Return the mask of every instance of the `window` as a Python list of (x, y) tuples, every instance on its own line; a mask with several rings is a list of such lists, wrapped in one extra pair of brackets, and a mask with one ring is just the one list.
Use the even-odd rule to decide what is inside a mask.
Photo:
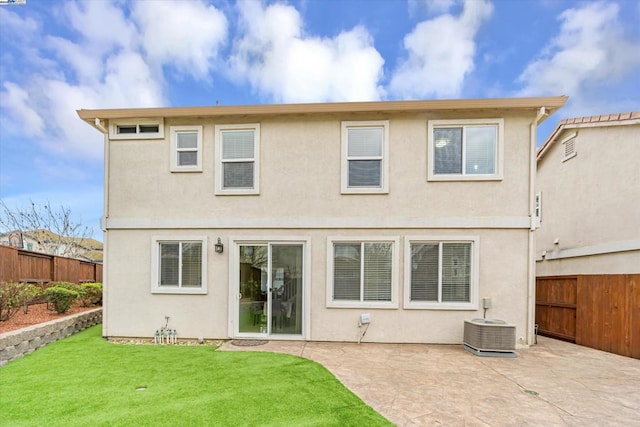
[(178, 172), (198, 172), (202, 171), (202, 126), (173, 126), (170, 128), (171, 142), (171, 171)]
[(503, 119), (473, 119), (471, 120), (439, 120), (429, 121), (428, 128), (428, 180), (502, 180)]
[(477, 251), (478, 237), (466, 237), (454, 240), (450, 238), (440, 238), (424, 239), (411, 237), (407, 238), (405, 274), (405, 279), (408, 283), (405, 287), (405, 308), (462, 309), (477, 310), (477, 280), (478, 256)]
[(541, 192), (537, 192), (535, 196), (535, 228), (539, 228), (541, 225), (542, 217), (541, 219), (542, 207), (542, 196)]
[(342, 193), (351, 194), (374, 193), (388, 193), (388, 157), (389, 121), (369, 121), (367, 122), (342, 122), (342, 168), (341, 189)]
[(164, 133), (163, 118), (150, 118), (148, 119), (135, 119), (117, 120), (110, 123), (109, 130), (109, 135), (110, 139), (160, 139), (164, 138)]
[(577, 132), (574, 132), (567, 137), (561, 141), (564, 148), (564, 157), (562, 161), (564, 162), (576, 156), (577, 155), (576, 148), (576, 142)]
[(328, 245), (328, 273), (329, 283), (327, 295), (327, 305), (333, 307), (356, 307), (393, 308), (397, 307), (395, 295), (396, 289), (396, 274), (397, 256), (395, 252), (398, 243), (398, 239), (388, 240), (378, 240), (372, 239), (356, 240), (329, 238)]
[(217, 169), (216, 194), (259, 194), (259, 154), (260, 124), (246, 124), (242, 125), (216, 125), (216, 163)]
[(168, 238), (155, 236), (152, 240), (153, 253), (152, 266), (152, 293), (174, 293), (203, 294), (207, 293), (206, 282), (207, 237)]

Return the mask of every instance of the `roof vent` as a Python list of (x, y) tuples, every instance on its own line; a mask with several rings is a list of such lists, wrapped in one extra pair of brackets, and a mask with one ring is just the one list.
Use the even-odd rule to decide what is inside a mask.
[(576, 148), (576, 142), (577, 132), (574, 132), (562, 141), (562, 143), (564, 146), (564, 155), (563, 162), (569, 160), (577, 155)]

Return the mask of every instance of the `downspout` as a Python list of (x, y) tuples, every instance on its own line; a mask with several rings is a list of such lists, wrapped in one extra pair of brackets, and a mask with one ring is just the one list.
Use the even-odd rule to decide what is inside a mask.
[(103, 211), (103, 216), (101, 220), (101, 228), (103, 232), (103, 292), (102, 335), (105, 337), (109, 336), (108, 331), (108, 321), (107, 323), (108, 311), (104, 309), (109, 306), (108, 299), (109, 294), (108, 277), (108, 269), (104, 267), (109, 264), (107, 261), (109, 248), (108, 243), (107, 221), (109, 214), (109, 139), (108, 130), (100, 119), (96, 118), (94, 122), (95, 127), (103, 133), (104, 143), (104, 167), (103, 184), (104, 188), (103, 201), (104, 206)]
[(536, 155), (537, 135), (537, 126), (543, 118), (549, 115), (545, 107), (541, 107), (535, 119), (531, 124), (530, 133), (530, 154), (529, 177), (529, 206), (530, 226), (528, 240), (528, 281), (527, 304), (527, 345), (534, 344), (535, 306), (536, 264), (535, 257), (535, 232), (536, 228), (535, 207), (535, 181), (537, 170), (537, 159)]

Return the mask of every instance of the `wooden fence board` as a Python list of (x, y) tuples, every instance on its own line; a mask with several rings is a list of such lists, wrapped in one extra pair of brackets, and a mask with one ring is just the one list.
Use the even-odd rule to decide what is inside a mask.
[(13, 248), (5, 246), (0, 246), (0, 282), (17, 282), (19, 279), (18, 275), (19, 269), (18, 252)]
[(40, 283), (48, 283), (54, 281), (66, 281), (76, 283), (91, 281), (102, 282), (102, 264), (91, 263), (73, 259), (38, 253), (0, 245), (0, 282), (17, 282), (22, 281)]
[[(574, 342), (578, 344), (630, 357), (640, 358), (640, 273), (629, 275), (587, 275), (552, 277), (539, 277), (536, 281), (536, 320), (541, 334)], [(573, 313), (573, 327), (571, 318)]]

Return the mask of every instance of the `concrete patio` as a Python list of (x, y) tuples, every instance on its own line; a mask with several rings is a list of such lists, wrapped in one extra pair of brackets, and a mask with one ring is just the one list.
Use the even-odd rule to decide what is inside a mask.
[(640, 425), (640, 361), (540, 336), (538, 345), (526, 350), (519, 350), (517, 358), (486, 358), (473, 355), (457, 345), (342, 343), (284, 341), (271, 341), (263, 345), (251, 347), (239, 347), (227, 342), (219, 349), (223, 351), (265, 351), (292, 354), (316, 361), (326, 367), (347, 387), (395, 424), (402, 426), (432, 425), (467, 426), (621, 426)]

